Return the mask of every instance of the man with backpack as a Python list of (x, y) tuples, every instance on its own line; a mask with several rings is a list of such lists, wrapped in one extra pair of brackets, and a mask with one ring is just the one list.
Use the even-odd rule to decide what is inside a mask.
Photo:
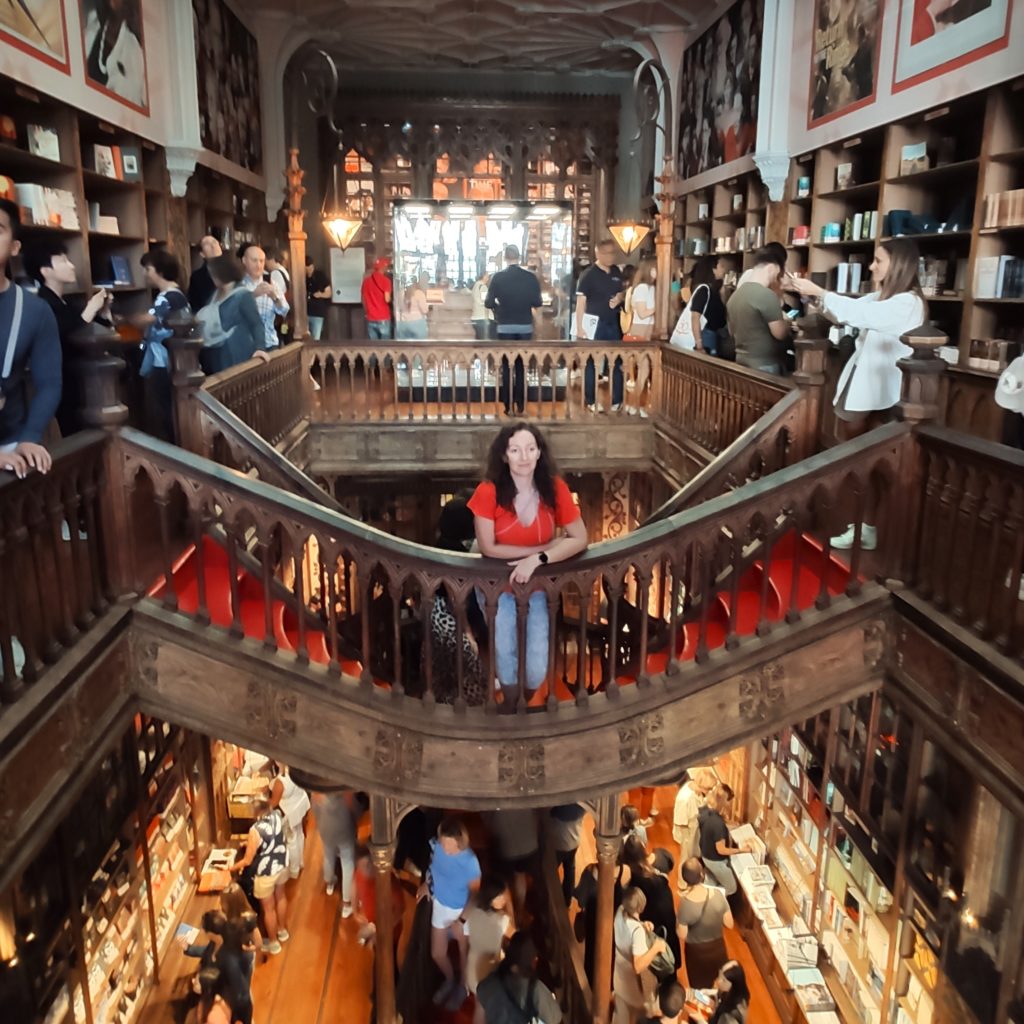
[[(285, 265), (283, 252), (272, 246), (267, 250), (266, 259), (266, 272), (265, 276), (275, 287), (280, 295), (284, 297), (285, 305), (290, 308), (292, 299), (290, 274)], [(291, 340), (291, 327), (286, 314), (278, 314), (275, 318), (275, 324), (280, 341), (283, 345)]]
[(478, 1008), (483, 1010), (485, 1024), (561, 1024), (562, 1012), (555, 997), (547, 986), (537, 979), (536, 973), (538, 954), (534, 942), (526, 932), (518, 931), (510, 938), (505, 957), (498, 968), (480, 982), (477, 991)]

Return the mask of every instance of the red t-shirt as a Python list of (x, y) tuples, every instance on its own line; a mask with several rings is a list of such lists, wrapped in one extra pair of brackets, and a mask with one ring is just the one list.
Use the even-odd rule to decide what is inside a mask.
[(497, 543), (515, 546), (537, 546), (549, 543), (553, 538), (556, 526), (563, 527), (577, 520), (581, 514), (573, 499), (568, 487), (560, 477), (554, 478), (555, 508), (551, 509), (541, 501), (536, 519), (528, 525), (521, 523), (514, 511), (497, 506), (495, 484), (487, 480), (479, 484), (468, 504), (474, 515), (495, 521), (495, 539)]
[(391, 320), (391, 313), (390, 302), (392, 286), (390, 279), (380, 271), (374, 271), (364, 278), (361, 290), (362, 300), (367, 320), (375, 321)]

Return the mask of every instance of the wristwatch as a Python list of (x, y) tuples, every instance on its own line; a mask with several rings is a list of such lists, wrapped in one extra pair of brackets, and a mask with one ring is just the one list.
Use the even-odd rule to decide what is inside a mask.
[(548, 564), (549, 560), (548, 554), (544, 550), (538, 553), (539, 562), (542, 564)]

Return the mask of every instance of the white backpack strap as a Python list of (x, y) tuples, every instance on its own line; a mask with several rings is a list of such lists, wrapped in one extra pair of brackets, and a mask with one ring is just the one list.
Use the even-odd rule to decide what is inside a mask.
[(5, 379), (9, 377), (12, 371), (14, 355), (20, 330), (23, 313), (24, 296), (21, 288), (12, 282), (14, 290), (14, 309), (10, 333), (8, 338), (0, 379)]

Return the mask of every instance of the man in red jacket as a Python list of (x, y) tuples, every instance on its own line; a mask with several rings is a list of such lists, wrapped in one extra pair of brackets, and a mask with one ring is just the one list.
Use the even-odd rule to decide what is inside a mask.
[(374, 261), (373, 269), (364, 278), (361, 291), (362, 300), (367, 326), (367, 337), (371, 340), (390, 340), (392, 336), (392, 320), (391, 316), (392, 282), (386, 271), (391, 262), (385, 258), (380, 258)]

